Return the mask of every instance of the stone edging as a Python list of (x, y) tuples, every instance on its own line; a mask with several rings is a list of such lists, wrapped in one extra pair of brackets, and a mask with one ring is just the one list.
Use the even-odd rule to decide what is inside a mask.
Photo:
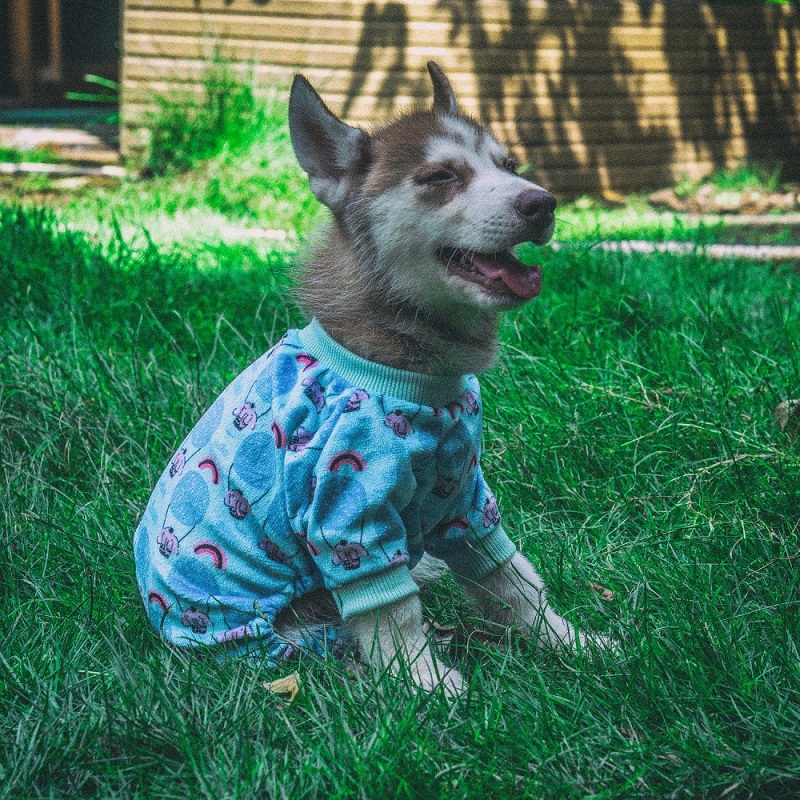
[(619, 252), (624, 254), (641, 253), (645, 254), (660, 253), (669, 253), (683, 255), (699, 254), (714, 259), (734, 258), (765, 263), (775, 262), (800, 261), (800, 246), (784, 245), (711, 244), (701, 245), (691, 242), (653, 242), (640, 240), (599, 242), (588, 245), (584, 243), (551, 243), (550, 247), (557, 251), (575, 251), (597, 249), (610, 252)]

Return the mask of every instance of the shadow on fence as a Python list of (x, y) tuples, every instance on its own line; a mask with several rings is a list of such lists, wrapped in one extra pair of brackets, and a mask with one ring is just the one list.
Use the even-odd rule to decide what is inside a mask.
[[(766, 5), (669, 0), (658, 4), (664, 12), (657, 29), (663, 30), (661, 55), (674, 99), (661, 118), (644, 112), (642, 75), (616, 30), (626, 9), (620, 0), (608, 2), (549, 0), (545, 7), (533, 7), (524, 0), (506, 0), (508, 21), (499, 33), (484, 20), (483, 4), (475, 0), (438, 0), (437, 9), (449, 17), (449, 44), (466, 40), (477, 87), (479, 117), (494, 122), (525, 147), (539, 172), (552, 173), (557, 185), (566, 174), (574, 185), (622, 188), (637, 184), (668, 184), (674, 177), (674, 163), (680, 162), (679, 146), (693, 148), (714, 168), (724, 167), (737, 147), (739, 157), (783, 164), (786, 179), (800, 176), (800, 121), (798, 117), (798, 12), (780, 13)], [(379, 110), (392, 111), (394, 98), (400, 93), (422, 100), (429, 91), (424, 69), (415, 74), (408, 67), (409, 18), (404, 2), (368, 3), (361, 16), (362, 29), (343, 112), (347, 116), (380, 54), (384, 64), (388, 50), (395, 57), (377, 91)], [(556, 30), (561, 53), (560, 69), (543, 69), (537, 54), (545, 36), (551, 43)], [(655, 0), (637, 0), (643, 28), (650, 26), (655, 12)], [(540, 113), (543, 85), (552, 111), (545, 116)]]

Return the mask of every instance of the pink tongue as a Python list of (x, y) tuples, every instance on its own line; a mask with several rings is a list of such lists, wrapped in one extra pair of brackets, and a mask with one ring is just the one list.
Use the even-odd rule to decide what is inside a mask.
[(526, 266), (509, 254), (499, 254), (493, 257), (489, 257), (481, 254), (474, 254), (472, 261), (473, 265), (486, 277), (502, 280), (515, 295), (522, 299), (528, 300), (538, 296), (541, 290), (541, 269), (540, 265)]

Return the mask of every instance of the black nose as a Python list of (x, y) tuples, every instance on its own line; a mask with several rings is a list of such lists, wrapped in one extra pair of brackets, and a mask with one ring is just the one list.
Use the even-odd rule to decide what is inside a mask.
[(527, 189), (518, 195), (514, 203), (515, 211), (527, 222), (548, 222), (553, 215), (557, 204), (555, 197), (547, 191), (540, 189)]

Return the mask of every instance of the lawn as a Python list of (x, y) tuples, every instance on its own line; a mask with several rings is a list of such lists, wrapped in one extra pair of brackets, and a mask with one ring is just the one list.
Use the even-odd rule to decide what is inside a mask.
[[(782, 400), (800, 396), (800, 274), (795, 267), (708, 260), (704, 255), (624, 255), (593, 250), (605, 219), (567, 210), (557, 233), (577, 245), (563, 252), (542, 247), (543, 296), (502, 321), (503, 358), (483, 379), (485, 401), (484, 468), (504, 513), (505, 527), (542, 570), (556, 608), (584, 628), (615, 637), (617, 651), (564, 656), (528, 649), (521, 640), (456, 648), (452, 656), (470, 681), (467, 696), (453, 703), (387, 678), (375, 685), (346, 663), (306, 659), (278, 670), (242, 663), (224, 665), (170, 651), (150, 631), (135, 584), (130, 540), (151, 488), (179, 441), (227, 382), (301, 319), (289, 300), (293, 263), (317, 212), (286, 149), (285, 129), (245, 154), (223, 154), (194, 172), (89, 195), (54, 211), (13, 203), (0, 206), (0, 458), (4, 477), (0, 501), (2, 619), (0, 796), (11, 798), (619, 798), (800, 797), (800, 540), (800, 447), (776, 426), (772, 411)], [(444, 626), (470, 618), (461, 589), (447, 579), (424, 592), (428, 613)], [(283, 240), (222, 235), (232, 225), (299, 231)], [(263, 686), (297, 669), (302, 687), (292, 703)], [(257, 181), (263, 164), (270, 164), (269, 191)]]

